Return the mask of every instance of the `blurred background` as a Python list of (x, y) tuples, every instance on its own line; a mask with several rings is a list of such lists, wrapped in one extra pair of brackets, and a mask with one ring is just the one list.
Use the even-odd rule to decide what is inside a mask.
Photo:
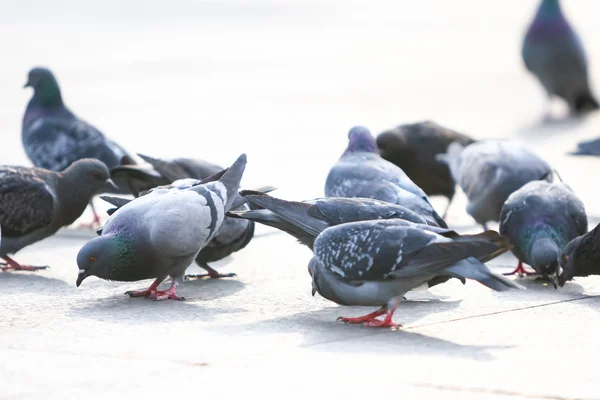
[[(271, 184), (281, 188), (277, 196), (300, 199), (321, 196), (327, 171), (345, 149), (348, 129), (357, 124), (369, 127), (375, 135), (398, 124), (430, 119), (476, 138), (514, 138), (524, 141), (557, 169), (585, 202), (589, 214), (599, 214), (600, 206), (593, 203), (599, 159), (568, 156), (578, 141), (600, 136), (600, 112), (578, 121), (564, 118), (566, 107), (557, 101), (555, 121), (542, 123), (545, 96), (539, 83), (525, 70), (521, 58), (522, 37), (537, 8), (538, 0), (477, 1), (473, 0), (334, 1), (150, 0), (107, 0), (100, 2), (73, 0), (0, 0), (0, 31), (3, 66), (0, 76), (0, 129), (3, 139), (0, 149), (0, 164), (30, 164), (20, 144), (21, 118), (32, 91), (22, 89), (31, 66), (45, 66), (53, 70), (61, 86), (66, 106), (130, 151), (158, 157), (192, 156), (227, 165), (244, 151), (250, 158), (243, 186)], [(585, 42), (594, 92), (600, 92), (600, 41), (598, 19), (600, 3), (587, 0), (569, 0), (562, 3), (565, 14)], [(465, 217), (462, 203), (448, 219)], [(434, 199), (434, 204), (440, 211), (446, 199)]]

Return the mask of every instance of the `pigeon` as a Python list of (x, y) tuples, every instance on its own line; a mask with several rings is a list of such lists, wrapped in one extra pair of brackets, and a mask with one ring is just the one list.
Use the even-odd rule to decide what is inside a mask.
[[(258, 222), (276, 228), (289, 234), (312, 250), (315, 239), (321, 232), (329, 227), (350, 222), (389, 219), (401, 219), (420, 224), (426, 225), (426, 221), (419, 215), (401, 206), (373, 199), (359, 198), (322, 198), (300, 202), (288, 201), (269, 196), (263, 193), (244, 190), (239, 193), (258, 209), (243, 211), (229, 211), (227, 215), (236, 218), (243, 218)], [(428, 281), (428, 288), (446, 282), (452, 276), (437, 276)], [(430, 225), (424, 229), (443, 234), (452, 234), (449, 229), (437, 227), (437, 225)]]
[[(56, 171), (62, 171), (77, 160), (85, 158), (94, 158), (100, 160), (110, 169), (122, 164), (135, 164), (134, 159), (122, 148), (113, 141), (107, 138), (95, 127), (80, 119), (65, 106), (58, 83), (52, 72), (45, 68), (36, 67), (30, 70), (25, 87), (32, 87), (34, 91), (33, 96), (29, 102), (25, 111), (22, 124), (22, 143), (27, 156), (36, 167)], [(98, 191), (103, 192), (121, 192), (121, 188), (115, 189), (109, 186)], [(94, 223), (99, 223), (99, 218), (91, 202), (94, 219)]]
[(204, 160), (185, 158), (176, 158), (172, 160), (165, 160), (140, 154), (138, 156), (152, 166), (152, 170), (139, 165), (122, 165), (111, 169), (111, 177), (115, 180), (126, 181), (130, 189), (131, 194), (138, 198), (140, 193), (144, 193), (155, 187), (168, 185), (177, 180), (188, 178), (200, 180), (215, 174), (223, 170), (223, 168), (217, 165)]
[[(126, 204), (112, 214), (103, 228), (101, 235), (91, 240), (82, 247), (77, 256), (79, 271), (75, 285), (79, 286), (89, 276), (95, 276), (102, 279), (118, 281), (135, 281), (152, 278), (156, 279), (147, 290), (130, 291), (125, 293), (132, 297), (146, 297), (157, 300), (185, 300), (176, 294), (176, 287), (183, 278), (185, 271), (198, 254), (217, 234), (223, 222), (226, 212), (230, 210), (238, 194), (239, 186), (246, 164), (246, 155), (242, 154), (218, 181), (189, 186), (157, 189)], [(158, 286), (168, 275), (173, 279), (168, 290), (159, 290)]]
[(530, 181), (539, 180), (553, 181), (552, 169), (546, 162), (520, 144), (511, 141), (497, 140), (479, 141), (466, 147), (455, 142), (449, 145), (447, 154), (436, 156), (447, 163), (454, 178), (468, 198), (467, 213), (487, 230), (487, 221), (499, 221), (501, 209), (509, 195)]
[(559, 273), (557, 277), (558, 284), (562, 287), (566, 281), (570, 281), (575, 277), (583, 277), (591, 275), (600, 275), (600, 223), (593, 230), (573, 239), (565, 246), (561, 255)]
[(587, 232), (587, 218), (584, 204), (565, 183), (551, 183), (544, 181), (532, 181), (510, 195), (502, 208), (499, 232), (508, 238), (513, 247), (512, 251), (519, 261), (518, 267), (510, 274), (531, 275), (523, 267), (523, 262), (529, 265), (544, 279), (554, 281), (549, 277), (556, 274), (561, 253), (566, 244), (573, 239)]
[(599, 109), (599, 105), (595, 97), (591, 92), (588, 74), (587, 58), (581, 41), (578, 35), (569, 24), (562, 11), (559, 0), (542, 0), (535, 16), (526, 33), (522, 48), (522, 56), (525, 66), (538, 80), (546, 92), (549, 100), (554, 96), (564, 99), (568, 104), (570, 111), (574, 114), (578, 114)]
[(432, 121), (425, 121), (416, 123), (400, 125), (393, 129), (385, 131), (378, 135), (376, 142), (382, 158), (393, 163), (402, 169), (414, 183), (418, 185), (429, 196), (442, 195), (448, 198), (448, 204), (442, 216), (445, 219), (455, 193), (456, 184), (446, 164), (436, 158), (437, 154), (445, 153), (450, 143), (457, 142), (464, 146), (474, 143), (474, 139), (440, 125)]
[(0, 166), (0, 222), (2, 239), (0, 245), (0, 255), (6, 262), (1, 270), (26, 270), (33, 271), (47, 267), (21, 265), (8, 256), (29, 245), (51, 236), (61, 228), (71, 224), (82, 215), (89, 201), (98, 189), (112, 184), (109, 171), (103, 163), (94, 159), (81, 159), (73, 163), (61, 172), (57, 172), (39, 168), (32, 168), (17, 166)]
[(341, 157), (328, 173), (325, 186), (325, 197), (350, 197), (371, 198), (403, 206), (430, 220), (434, 220), (438, 226), (447, 227), (446, 223), (433, 208), (425, 192), (406, 175), (403, 170), (390, 162), (383, 159), (379, 154), (375, 140), (367, 128), (360, 126), (355, 126), (348, 133), (349, 142), (347, 148)]
[(578, 143), (578, 147), (576, 151), (572, 152), (571, 155), (583, 155), (600, 156), (600, 138), (591, 140), (585, 141)]
[[(475, 235), (441, 234), (430, 231), (430, 227), (398, 219), (353, 222), (326, 228), (315, 240), (312, 258), (309, 263), (309, 271), (312, 277), (313, 291), (338, 304), (352, 306), (381, 306), (379, 310), (358, 318), (337, 318), (345, 323), (364, 323), (368, 326), (387, 327), (399, 327), (391, 320), (402, 296), (409, 291), (423, 285), (429, 280), (439, 275), (450, 275), (462, 280), (473, 279), (494, 290), (503, 291), (522, 286), (490, 270), (480, 261), (492, 259), (508, 250), (508, 241), (496, 232), (488, 231)], [(376, 318), (385, 314), (383, 321)]]
[[(128, 182), (132, 192), (135, 198), (148, 193), (156, 189), (172, 188), (175, 184), (181, 188), (186, 185), (190, 186), (199, 184), (201, 179), (205, 183), (216, 178), (223, 172), (223, 168), (215, 164), (202, 160), (183, 158), (177, 158), (173, 160), (164, 160), (141, 154), (137, 155), (153, 167), (153, 171), (146, 170), (141, 166), (135, 165), (121, 166), (110, 171), (113, 179), (119, 178)], [(210, 267), (208, 263), (218, 261), (246, 247), (253, 237), (255, 228), (254, 222), (226, 217), (217, 234), (208, 245), (203, 248), (196, 258), (196, 262), (207, 274), (186, 275), (186, 278), (202, 278), (207, 276), (211, 278), (217, 278), (234, 277), (235, 273), (222, 274)], [(110, 196), (101, 196), (102, 199), (114, 205), (118, 208), (131, 200)], [(234, 205), (232, 209), (242, 211), (250, 209), (247, 204)], [(276, 188), (264, 187), (261, 191), (271, 191)], [(117, 209), (110, 209), (111, 214)]]

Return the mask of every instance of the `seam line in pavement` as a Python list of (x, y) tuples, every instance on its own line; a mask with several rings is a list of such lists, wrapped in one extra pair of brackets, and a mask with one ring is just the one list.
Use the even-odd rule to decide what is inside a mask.
[(523, 397), (533, 399), (564, 400), (571, 400), (576, 398), (569, 397), (546, 395), (525, 394), (513, 391), (498, 389), (472, 388), (445, 385), (425, 384), (402, 382), (405, 384), (416, 387), (433, 389), (454, 391), (459, 392), (470, 392), (510, 396)]

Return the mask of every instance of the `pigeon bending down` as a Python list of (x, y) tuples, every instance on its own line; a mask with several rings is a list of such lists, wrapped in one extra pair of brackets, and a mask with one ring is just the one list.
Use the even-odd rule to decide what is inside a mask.
[(566, 281), (570, 281), (575, 277), (583, 277), (591, 275), (600, 275), (600, 223), (591, 231), (579, 236), (572, 240), (565, 246), (561, 256), (560, 263), (561, 270), (557, 276), (558, 284), (562, 287)]
[[(153, 167), (154, 171), (149, 171), (140, 166), (122, 166), (111, 170), (111, 174), (114, 179), (119, 178), (128, 182), (134, 196), (137, 197), (142, 196), (154, 190), (177, 187), (180, 189), (217, 179), (224, 171), (222, 167), (202, 160), (179, 158), (169, 161), (138, 154), (143, 159)], [(207, 274), (186, 275), (186, 278), (201, 278), (206, 276), (214, 278), (234, 277), (235, 273), (222, 274), (210, 267), (208, 263), (218, 261), (246, 247), (253, 237), (255, 228), (254, 222), (247, 220), (243, 220), (226, 217), (217, 234), (206, 247), (201, 250), (195, 260), (198, 266), (207, 271)], [(131, 200), (108, 196), (101, 196), (102, 199), (119, 208)], [(234, 204), (232, 210), (244, 211), (250, 209), (247, 204)], [(261, 188), (262, 191), (271, 191), (275, 189), (271, 187)], [(117, 209), (110, 209), (111, 214)]]
[(395, 128), (379, 134), (376, 140), (382, 158), (391, 162), (401, 168), (413, 182), (423, 189), (427, 195), (442, 195), (448, 198), (448, 204), (442, 218), (446, 218), (447, 213), (455, 193), (456, 184), (446, 164), (436, 158), (437, 155), (445, 153), (449, 145), (455, 141), (466, 147), (476, 141), (472, 138), (437, 124), (432, 121), (425, 121), (416, 123), (400, 125)]
[(76, 161), (61, 172), (57, 172), (39, 168), (29, 168), (17, 166), (0, 166), (0, 222), (2, 238), (0, 244), (0, 256), (8, 263), (1, 270), (34, 270), (47, 268), (21, 265), (8, 256), (29, 245), (53, 235), (62, 227), (72, 224), (84, 211), (95, 192), (100, 188), (112, 183), (108, 169), (102, 162), (94, 159), (84, 159)]
[(177, 180), (188, 178), (193, 179), (201, 180), (213, 175), (223, 170), (223, 168), (215, 164), (202, 160), (187, 158), (176, 158), (172, 160), (165, 160), (156, 158), (141, 154), (137, 155), (153, 167), (151, 170), (139, 165), (123, 165), (111, 169), (111, 177), (115, 180), (124, 181), (128, 184), (131, 194), (137, 197), (142, 193), (158, 186), (163, 186), (168, 185)]
[(499, 221), (501, 209), (509, 195), (530, 181), (545, 180), (552, 182), (553, 176), (551, 167), (543, 160), (523, 146), (517, 143), (509, 141), (488, 140), (475, 143), (465, 147), (457, 143), (450, 143), (447, 154), (437, 156), (448, 163), (451, 172), (454, 178), (468, 198), (467, 213), (487, 230), (487, 221)]
[(572, 113), (577, 114), (598, 109), (599, 105), (595, 97), (591, 92), (588, 71), (587, 58), (580, 38), (570, 25), (563, 13), (558, 0), (542, 0), (535, 17), (529, 27), (525, 36), (522, 49), (522, 57), (526, 67), (538, 80), (546, 92), (549, 100), (554, 96), (560, 97), (567, 102)]
[(561, 253), (567, 243), (578, 236), (587, 232), (587, 217), (583, 202), (574, 194), (570, 187), (562, 183), (550, 183), (543, 181), (527, 182), (527, 184), (509, 196), (502, 209), (499, 231), (503, 235), (507, 237), (513, 246), (512, 251), (519, 261), (517, 269), (508, 275), (518, 273), (522, 275), (528, 274), (523, 267), (523, 262), (533, 267), (536, 273), (547, 279), (552, 275), (556, 274)]
[[(30, 70), (25, 87), (32, 87), (34, 91), (33, 96), (29, 102), (25, 111), (22, 124), (22, 142), (26, 153), (33, 164), (37, 167), (55, 171), (62, 171), (77, 160), (85, 158), (94, 158), (100, 160), (110, 169), (125, 164), (135, 164), (133, 158), (122, 148), (114, 142), (108, 139), (92, 125), (80, 119), (65, 106), (57, 80), (49, 69), (37, 67)], [(116, 189), (107, 185), (98, 192), (122, 192), (122, 188)], [(99, 223), (99, 218), (91, 203), (95, 223)]]
[(390, 162), (383, 159), (379, 154), (375, 140), (368, 129), (357, 125), (351, 129), (348, 134), (349, 142), (347, 148), (339, 160), (330, 170), (326, 180), (325, 191), (325, 197), (350, 197), (371, 198), (403, 206), (419, 214), (428, 221), (443, 227), (447, 227), (446, 223), (433, 208), (425, 192), (406, 175), (403, 170)]
[[(473, 279), (495, 290), (500, 291), (522, 287), (514, 282), (489, 270), (480, 260), (490, 260), (509, 249), (508, 241), (496, 232), (489, 231), (474, 235), (444, 235), (421, 228), (426, 226), (402, 220), (380, 220), (347, 223), (325, 229), (314, 242), (314, 255), (309, 264), (309, 269), (313, 282), (313, 293), (318, 292), (324, 297), (340, 305), (363, 306), (381, 306), (379, 310), (359, 318), (338, 318), (347, 323), (364, 323), (368, 326), (397, 327), (392, 318), (400, 300), (405, 293), (422, 285), (437, 276), (451, 276), (462, 280)], [(383, 321), (376, 318), (385, 314)]]
[[(126, 292), (132, 297), (147, 297), (159, 300), (171, 299), (184, 300), (176, 292), (176, 287), (183, 277), (187, 268), (200, 252), (217, 234), (223, 222), (226, 212), (230, 210), (236, 198), (240, 183), (246, 164), (246, 155), (242, 154), (231, 167), (227, 169), (218, 181), (190, 186), (155, 189), (146, 195), (138, 198), (123, 206), (113, 213), (103, 228), (100, 236), (93, 239), (83, 246), (77, 257), (79, 272), (76, 284), (78, 286), (89, 276), (96, 276), (102, 279), (120, 281), (135, 281), (156, 278), (147, 290)], [(168, 276), (172, 277), (172, 284), (168, 290), (158, 290), (158, 285)]]

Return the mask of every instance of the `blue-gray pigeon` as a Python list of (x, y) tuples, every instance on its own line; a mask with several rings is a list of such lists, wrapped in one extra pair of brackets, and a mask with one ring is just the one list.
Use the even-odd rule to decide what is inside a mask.
[(523, 267), (523, 262), (534, 268), (536, 273), (547, 279), (556, 274), (562, 250), (569, 241), (587, 232), (587, 218), (584, 204), (565, 183), (551, 183), (544, 181), (535, 181), (528, 183), (508, 197), (502, 209), (499, 231), (503, 235), (507, 237), (513, 247), (512, 251), (519, 261), (517, 269), (508, 275), (517, 273), (521, 275), (528, 274)]
[(325, 186), (325, 197), (349, 197), (372, 198), (403, 206), (415, 212), (423, 217), (428, 221), (434, 221), (438, 226), (447, 227), (446, 223), (437, 213), (432, 206), (424, 191), (411, 180), (401, 168), (382, 158), (379, 154), (375, 140), (367, 128), (360, 126), (355, 126), (348, 133), (348, 146), (341, 157), (328, 173)]
[[(381, 306), (379, 310), (359, 318), (338, 318), (347, 323), (364, 323), (368, 326), (397, 327), (392, 318), (400, 300), (406, 292), (423, 285), (436, 276), (452, 276), (462, 280), (473, 279), (490, 288), (501, 291), (522, 287), (516, 283), (489, 270), (480, 260), (489, 260), (509, 249), (508, 240), (495, 232), (489, 231), (474, 235), (459, 235), (452, 231), (447, 235), (434, 232), (430, 226), (412, 223), (401, 219), (346, 223), (325, 229), (315, 240), (312, 258), (308, 266), (313, 282), (313, 293), (318, 292), (324, 297), (340, 305), (361, 306)], [(385, 314), (383, 321), (376, 318)]]
[(1, 270), (36, 270), (44, 267), (21, 265), (8, 256), (17, 252), (27, 246), (51, 236), (63, 227), (72, 224), (84, 211), (89, 201), (98, 189), (112, 183), (108, 169), (102, 162), (94, 159), (82, 159), (75, 162), (61, 172), (57, 172), (39, 168), (31, 168), (16, 166), (0, 166), (0, 222), (2, 239), (0, 245), (0, 255), (7, 263)]
[(518, 143), (510, 141), (487, 140), (478, 142), (465, 147), (456, 142), (449, 145), (447, 153), (438, 157), (448, 163), (450, 170), (456, 181), (468, 198), (467, 213), (487, 230), (487, 221), (498, 221), (502, 207), (508, 196), (530, 181), (539, 180), (546, 180), (551, 182), (553, 178), (552, 169), (546, 162), (523, 146)]
[(553, 96), (560, 97), (567, 102), (572, 113), (577, 114), (598, 109), (599, 105), (590, 88), (587, 59), (582, 43), (578, 35), (570, 25), (563, 13), (558, 0), (542, 0), (535, 16), (528, 29), (524, 39), (522, 50), (522, 56), (526, 67), (540, 82), (547, 94), (549, 99)]
[[(76, 283), (78, 287), (87, 276), (96, 276), (103, 279), (121, 281), (134, 281), (155, 278), (151, 286), (145, 290), (126, 292), (132, 297), (147, 297), (159, 300), (171, 299), (183, 300), (176, 292), (176, 287), (183, 277), (186, 270), (199, 253), (217, 234), (223, 222), (226, 212), (230, 210), (238, 194), (239, 187), (246, 163), (246, 157), (244, 153), (235, 162), (218, 180), (207, 183), (192, 185), (174, 183), (171, 188), (158, 188), (126, 204), (113, 213), (103, 228), (101, 235), (88, 242), (79, 252), (77, 258), (79, 273)], [(172, 277), (172, 284), (168, 290), (159, 290), (158, 285), (168, 276)]]
[(592, 230), (570, 241), (564, 248), (561, 256), (559, 273), (557, 277), (558, 283), (561, 287), (568, 281), (572, 280), (575, 277), (583, 277), (591, 275), (600, 275), (600, 223)]
[(429, 196), (442, 195), (448, 198), (448, 203), (442, 217), (445, 219), (455, 193), (456, 184), (446, 164), (437, 159), (436, 155), (445, 153), (450, 143), (457, 142), (465, 146), (474, 143), (474, 139), (431, 121), (420, 122), (400, 125), (393, 129), (383, 132), (377, 136), (376, 141), (382, 157), (401, 168), (413, 182), (419, 186)]

